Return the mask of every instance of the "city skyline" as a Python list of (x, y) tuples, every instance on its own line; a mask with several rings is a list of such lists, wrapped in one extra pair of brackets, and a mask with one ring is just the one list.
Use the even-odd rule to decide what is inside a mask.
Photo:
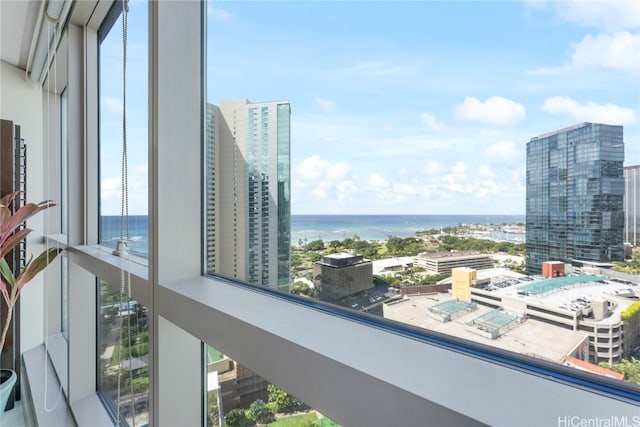
[[(639, 96), (640, 90), (640, 12), (635, 2), (391, 2), (224, 2), (208, 3), (207, 101), (248, 97), (257, 103), (283, 99), (291, 103), (292, 214), (525, 214), (525, 145), (534, 136), (587, 121), (625, 126), (625, 166), (640, 164)], [(136, 196), (146, 188), (146, 147), (141, 155), (130, 154), (131, 214), (147, 211)], [(104, 203), (105, 213), (118, 214), (118, 173), (109, 174), (105, 168), (104, 182), (114, 203)], [(135, 37), (140, 27), (130, 24), (130, 45), (136, 48)], [(138, 85), (133, 77), (128, 85), (134, 94)]]

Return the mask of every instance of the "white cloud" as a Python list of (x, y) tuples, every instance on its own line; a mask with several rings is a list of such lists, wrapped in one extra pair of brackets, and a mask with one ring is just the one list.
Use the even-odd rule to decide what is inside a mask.
[(369, 185), (375, 189), (380, 190), (384, 190), (388, 188), (389, 186), (389, 181), (388, 181), (379, 174), (378, 173), (374, 173), (369, 177), (368, 181)]
[(602, 33), (595, 36), (589, 35), (585, 36), (582, 40), (575, 48), (572, 58), (573, 64), (577, 66), (589, 66), (593, 65), (611, 69), (638, 71), (640, 68), (640, 34), (632, 34), (626, 31), (611, 35)]
[(404, 167), (401, 167), (397, 169), (395, 173), (397, 177), (405, 177), (409, 175), (409, 173), (408, 169)]
[[(335, 193), (337, 185), (336, 182), (344, 178), (348, 174), (347, 166), (343, 163), (332, 163), (321, 158), (317, 155), (311, 155), (295, 168), (295, 174), (296, 178), (293, 183), (293, 188), (295, 192), (306, 190), (310, 188), (311, 194), (320, 199), (326, 199), (331, 197)], [(343, 187), (343, 191), (348, 187)]]
[(526, 111), (523, 105), (505, 98), (497, 96), (494, 96), (487, 99), (484, 103), (474, 97), (466, 97), (463, 103), (455, 106), (455, 111), (458, 116), (464, 119), (484, 122), (500, 126), (512, 126), (522, 121), (526, 116)]
[(326, 178), (330, 180), (336, 180), (344, 177), (347, 171), (346, 165), (342, 163), (331, 163), (322, 159), (317, 155), (313, 155), (302, 162), (296, 169), (296, 173), (300, 176), (307, 179), (313, 180), (321, 178)]
[(464, 175), (464, 174), (466, 170), (466, 166), (463, 162), (459, 162), (452, 168), (452, 172), (455, 174)]
[(331, 182), (324, 180), (326, 181), (323, 181), (317, 182), (312, 191), (312, 195), (316, 197), (318, 199), (326, 199), (329, 197), (329, 193), (331, 186)]
[(485, 149), (484, 153), (487, 157), (491, 159), (506, 160), (513, 159), (517, 154), (516, 145), (511, 141), (500, 141), (490, 145)]
[(233, 20), (233, 15), (221, 8), (212, 7), (208, 7), (208, 14), (214, 21), (219, 22), (227, 22)]
[(406, 198), (408, 196), (415, 196), (420, 194), (419, 188), (414, 185), (405, 183), (395, 183), (393, 186), (393, 190), (394, 194), (398, 197)]
[(105, 97), (102, 103), (102, 107), (106, 109), (108, 112), (120, 114), (121, 115), (123, 111), (122, 103), (122, 99), (111, 97)]
[(444, 168), (443, 167), (439, 162), (432, 160), (431, 160), (426, 163), (424, 169), (428, 175), (437, 175), (441, 173)]
[(486, 164), (483, 164), (479, 166), (478, 165), (477, 172), (480, 177), (487, 178), (495, 178), (496, 174), (490, 166)]
[(588, 27), (601, 28), (609, 31), (613, 31), (623, 29), (634, 29), (640, 27), (640, 3), (636, 0), (619, 0), (597, 1), (573, 0), (554, 1), (553, 4), (559, 16), (568, 21)]
[(546, 100), (542, 107), (543, 111), (553, 114), (565, 114), (578, 121), (599, 122), (609, 124), (622, 125), (637, 123), (637, 114), (633, 109), (621, 107), (614, 104), (597, 104), (591, 101), (581, 104), (574, 100), (568, 97), (555, 96)]
[(101, 181), (101, 199), (106, 200), (113, 198), (120, 198), (121, 188), (121, 184), (120, 179), (116, 178), (106, 178)]
[(353, 194), (357, 191), (357, 187), (352, 180), (346, 180), (337, 184), (338, 196), (338, 200), (345, 200), (349, 198)]
[(444, 125), (438, 121), (436, 119), (432, 114), (426, 112), (422, 113), (421, 113), (420, 117), (421, 121), (434, 131), (438, 132), (444, 130)]
[(469, 192), (468, 186), (464, 185), (467, 177), (465, 172), (467, 168), (463, 162), (459, 162), (453, 166), (451, 172), (443, 177), (442, 179), (444, 183), (443, 188), (449, 191), (454, 192)]
[(323, 113), (330, 113), (334, 111), (335, 110), (335, 106), (333, 102), (329, 100), (325, 99), (317, 98), (314, 101), (315, 103), (320, 109)]

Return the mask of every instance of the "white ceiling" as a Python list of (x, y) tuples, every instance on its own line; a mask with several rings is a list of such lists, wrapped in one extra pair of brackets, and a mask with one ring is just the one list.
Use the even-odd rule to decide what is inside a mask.
[(9, 63), (22, 69), (26, 69), (30, 47), (37, 22), (37, 17), (42, 6), (43, 0), (0, 0), (0, 60)]

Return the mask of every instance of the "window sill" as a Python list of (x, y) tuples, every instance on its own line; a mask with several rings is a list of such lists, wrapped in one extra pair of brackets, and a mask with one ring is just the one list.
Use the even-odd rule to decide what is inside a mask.
[(23, 390), (28, 393), (33, 406), (33, 413), (35, 425), (75, 426), (76, 424), (69, 408), (56, 373), (45, 351), (44, 344), (33, 349), (23, 353), (23, 358), (24, 368), (23, 373), (26, 380), (22, 383), (28, 385), (28, 390)]
[[(351, 425), (424, 425), (425, 419), (436, 425), (466, 425), (480, 423), (495, 425), (514, 425), (521, 422), (523, 413), (527, 413), (527, 423), (534, 425), (556, 425), (561, 417), (577, 415), (582, 418), (609, 418), (627, 415), (630, 421), (638, 414), (638, 402), (611, 396), (527, 370), (489, 360), (458, 346), (457, 350), (405, 336), (245, 287), (220, 278), (200, 277), (161, 286), (156, 293), (158, 314), (213, 346), (342, 424)], [(545, 408), (535, 412), (531, 408)]]
[(61, 333), (56, 334), (48, 337), (47, 342), (48, 355), (58, 378), (62, 383), (65, 396), (68, 392), (67, 380), (68, 376), (68, 343)]
[(114, 286), (121, 282), (121, 271), (127, 271), (131, 274), (132, 292), (132, 298), (145, 305), (150, 306), (148, 287), (148, 267), (134, 261), (135, 256), (128, 260), (119, 257), (112, 254), (106, 247), (98, 246), (81, 246), (68, 247), (67, 251), (70, 260), (104, 281)]

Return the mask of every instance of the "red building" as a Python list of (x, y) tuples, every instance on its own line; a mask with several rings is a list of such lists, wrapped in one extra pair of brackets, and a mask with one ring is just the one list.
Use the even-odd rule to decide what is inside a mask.
[(560, 277), (565, 276), (565, 266), (563, 262), (559, 261), (547, 261), (542, 263), (542, 273), (545, 278), (549, 278)]

